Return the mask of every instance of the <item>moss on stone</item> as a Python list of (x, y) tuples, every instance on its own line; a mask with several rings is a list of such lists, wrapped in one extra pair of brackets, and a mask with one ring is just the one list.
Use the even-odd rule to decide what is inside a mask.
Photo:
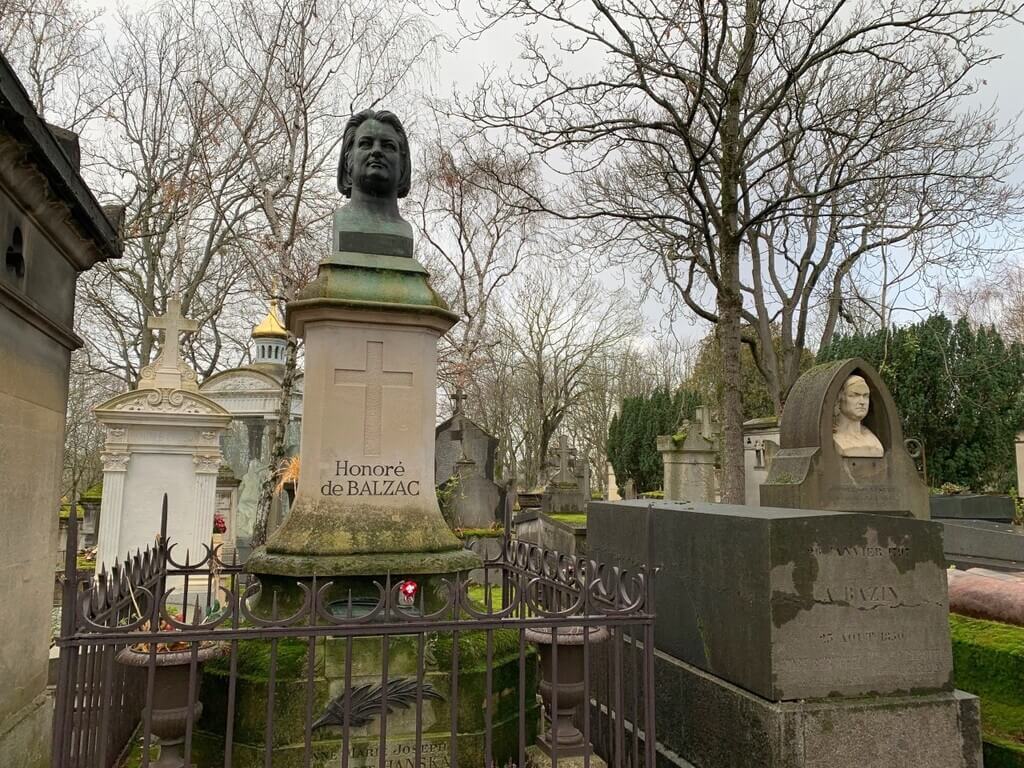
[[(70, 516), (70, 503), (65, 503), (60, 505), (59, 512), (59, 518), (62, 520), (67, 520)], [(78, 519), (80, 520), (84, 518), (85, 510), (81, 505), (77, 505), (76, 510)]]
[(985, 764), (987, 768), (1024, 768), (1024, 628), (950, 614), (950, 623), (956, 687), (981, 697), (981, 714)]
[(950, 623), (956, 685), (962, 689), (988, 699), (1024, 706), (1024, 628), (995, 622), (973, 619), (951, 614)]
[[(244, 679), (264, 681), (269, 678), (271, 651), (271, 642), (264, 640), (239, 640), (237, 658), (237, 675)], [(279, 680), (305, 679), (307, 671), (308, 645), (305, 640), (287, 638), (278, 641), (276, 651), (276, 661), (275, 678)], [(205, 662), (204, 672), (216, 675), (228, 676), (230, 669), (230, 656), (226, 656)]]
[(1024, 768), (1024, 753), (1018, 745), (1007, 743), (996, 739), (990, 740), (986, 739), (983, 745), (983, 763), (986, 768)]
[[(487, 663), (487, 633), (483, 631), (459, 632), (459, 668), (461, 672), (483, 669)], [(519, 631), (507, 629), (493, 630), (492, 651), (492, 666), (519, 654)], [(433, 656), (440, 669), (450, 668), (452, 663), (453, 635), (448, 633), (433, 635), (430, 642)], [(528, 656), (530, 648), (528, 644)]]
[(454, 531), (457, 537), (463, 540), (467, 539), (486, 538), (500, 538), (504, 536), (504, 529), (500, 528), (458, 528)]
[(254, 551), (247, 562), (246, 570), (254, 573), (301, 577), (306, 576), (330, 577), (350, 575), (355, 576), (377, 576), (389, 573), (405, 575), (460, 572), (480, 567), (482, 561), (480, 556), (462, 548), (461, 543), (453, 537), (459, 547), (443, 551), (409, 551), (394, 553), (387, 552), (346, 555), (298, 555), (271, 553), (261, 547)]

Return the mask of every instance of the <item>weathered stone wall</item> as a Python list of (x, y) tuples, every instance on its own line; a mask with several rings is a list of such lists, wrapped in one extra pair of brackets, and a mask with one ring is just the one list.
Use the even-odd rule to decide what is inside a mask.
[[(54, 248), (28, 217), (16, 209), (10, 196), (0, 187), (0, 259), (7, 249), (14, 226), (21, 228), (26, 269), (21, 281), (0, 262), (0, 483), (4, 498), (0, 506), (0, 596), (4, 620), (0, 626), (0, 677), (5, 681), (0, 700), (0, 753), (19, 766), (44, 765), (49, 750), (33, 741), (42, 732), (48, 739), (49, 707), (41, 698), (46, 685), (54, 561), (57, 539), (59, 495), (70, 348), (40, 327), (46, 316), (70, 328), (73, 309), (75, 270)], [(26, 298), (37, 308), (34, 312), (19, 304), (18, 298)]]

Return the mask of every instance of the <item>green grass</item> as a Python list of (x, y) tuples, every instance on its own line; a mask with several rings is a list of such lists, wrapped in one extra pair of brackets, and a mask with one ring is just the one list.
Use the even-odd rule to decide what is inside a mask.
[(554, 520), (572, 525), (587, 525), (587, 514), (577, 514), (567, 513), (565, 514), (552, 514), (548, 516)]

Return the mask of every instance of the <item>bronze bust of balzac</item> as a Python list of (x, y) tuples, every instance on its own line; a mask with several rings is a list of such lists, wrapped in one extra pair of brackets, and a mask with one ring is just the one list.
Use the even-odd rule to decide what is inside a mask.
[(411, 162), (408, 142), (404, 128), (396, 115), (387, 111), (364, 110), (353, 115), (346, 124), (343, 137), (337, 177), (339, 191), (350, 201), (335, 213), (335, 250), (341, 252), (412, 257), (412, 227), (400, 216), (397, 200), (408, 195), (411, 179)]

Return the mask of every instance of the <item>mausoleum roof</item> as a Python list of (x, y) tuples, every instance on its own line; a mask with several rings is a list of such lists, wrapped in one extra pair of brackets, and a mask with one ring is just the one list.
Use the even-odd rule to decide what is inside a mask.
[(105, 210), (99, 203), (80, 175), (78, 167), (78, 137), (74, 133), (46, 124), (36, 111), (29, 96), (6, 59), (0, 54), (0, 126), (26, 148), (36, 167), (44, 175), (57, 198), (67, 205), (78, 228), (88, 237), (96, 251), (97, 260), (121, 257), (121, 237), (116, 225), (120, 223), (123, 211), (110, 207)]

